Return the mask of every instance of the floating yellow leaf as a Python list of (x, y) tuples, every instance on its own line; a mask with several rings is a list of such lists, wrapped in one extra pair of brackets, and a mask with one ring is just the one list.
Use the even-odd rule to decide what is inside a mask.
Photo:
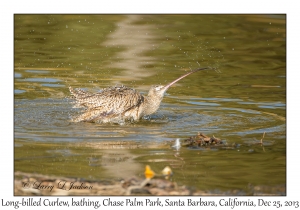
[(146, 165), (145, 170), (145, 175), (146, 179), (150, 179), (154, 177), (155, 176), (155, 172), (153, 171), (152, 170), (149, 165)]
[(167, 180), (171, 175), (172, 177), (173, 173), (170, 167), (168, 166), (166, 166), (162, 171), (162, 173), (165, 177)]

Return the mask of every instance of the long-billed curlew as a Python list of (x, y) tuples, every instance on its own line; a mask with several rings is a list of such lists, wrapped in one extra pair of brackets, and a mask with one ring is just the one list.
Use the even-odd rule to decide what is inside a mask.
[(80, 89), (75, 90), (71, 87), (68, 88), (75, 99), (76, 106), (75, 104), (74, 108), (84, 107), (85, 109), (82, 114), (78, 116), (71, 121), (75, 122), (79, 122), (83, 121), (88, 122), (103, 122), (101, 123), (110, 122), (123, 122), (126, 120), (132, 120), (137, 121), (143, 117), (155, 113), (158, 109), (165, 93), (167, 89), (178, 81), (191, 74), (201, 70), (205, 70), (210, 68), (204, 67), (206, 68), (199, 68), (189, 72), (170, 83), (164, 86), (160, 85), (156, 85), (151, 87), (149, 91), (147, 96), (141, 94), (134, 89), (123, 86), (118, 86), (106, 88), (97, 93), (90, 93)]

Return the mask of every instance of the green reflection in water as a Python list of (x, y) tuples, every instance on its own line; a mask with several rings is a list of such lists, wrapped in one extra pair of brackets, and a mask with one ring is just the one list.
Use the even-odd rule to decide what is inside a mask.
[[(133, 175), (142, 176), (145, 164), (149, 164), (155, 171), (159, 171), (166, 165), (171, 165), (175, 173), (173, 180), (185, 185), (194, 186), (200, 189), (221, 190), (240, 189), (247, 191), (248, 184), (272, 186), (286, 184), (286, 17), (282, 15), (15, 15), (14, 41), (15, 137), (15, 170), (93, 179), (120, 178)], [(158, 112), (149, 119), (137, 123), (125, 125), (101, 125), (86, 123), (73, 124), (69, 122), (70, 117), (79, 113), (70, 105), (68, 86), (79, 87), (96, 92), (101, 88), (120, 83), (130, 86), (146, 93), (152, 84), (166, 84), (189, 70), (202, 66), (212, 66), (217, 70), (199, 72), (182, 80), (168, 91)], [(175, 152), (169, 147), (159, 148), (162, 143), (179, 138), (184, 139), (200, 131), (224, 139), (229, 143), (239, 143), (241, 147), (234, 150), (195, 150), (183, 148), (179, 152), (180, 159), (174, 156)], [(108, 149), (98, 148), (93, 145), (105, 141), (129, 141), (141, 144), (151, 144), (152, 148), (142, 149)], [(265, 148), (253, 146), (253, 142), (259, 141), (265, 131)], [(115, 170), (127, 163), (121, 174)]]

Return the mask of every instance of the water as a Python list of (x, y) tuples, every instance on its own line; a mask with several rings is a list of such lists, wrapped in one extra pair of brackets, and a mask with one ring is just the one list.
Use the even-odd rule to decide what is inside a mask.
[[(15, 49), (14, 100), (15, 171), (34, 172), (42, 174), (93, 179), (119, 179), (134, 176), (143, 177), (144, 166), (149, 164), (154, 171), (159, 171), (169, 164), (174, 173), (173, 180), (182, 185), (186, 185), (204, 190), (228, 192), (234, 190), (251, 193), (249, 186), (263, 186), (269, 189), (286, 184), (286, 39), (285, 35), (286, 19), (285, 15), (15, 15), (14, 43)], [(123, 84), (134, 88), (145, 94), (153, 84), (167, 84), (185, 73), (185, 72), (200, 67), (211, 66), (217, 70), (198, 72), (183, 79), (168, 90), (158, 111), (149, 118), (136, 123), (128, 123), (123, 125), (87, 123), (71, 123), (70, 119), (81, 111), (72, 107), (68, 86), (84, 88), (89, 91), (96, 92), (103, 88), (117, 84)], [(233, 149), (206, 149), (181, 147), (177, 150), (171, 146), (178, 137), (181, 141), (200, 132), (223, 139), (230, 145), (234, 143), (240, 146)], [(260, 142), (264, 132), (263, 146), (255, 143)], [(267, 193), (279, 194), (272, 191)]]

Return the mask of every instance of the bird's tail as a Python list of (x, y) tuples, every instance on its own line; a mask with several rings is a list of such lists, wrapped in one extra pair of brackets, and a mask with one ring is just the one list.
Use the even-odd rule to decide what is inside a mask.
[(69, 88), (69, 90), (72, 96), (77, 100), (87, 97), (92, 95), (92, 94), (85, 91), (81, 89), (75, 89), (77, 90), (73, 89), (70, 85)]
[(70, 86), (69, 85), (69, 90), (72, 96), (73, 94), (73, 96), (76, 95), (76, 91)]

